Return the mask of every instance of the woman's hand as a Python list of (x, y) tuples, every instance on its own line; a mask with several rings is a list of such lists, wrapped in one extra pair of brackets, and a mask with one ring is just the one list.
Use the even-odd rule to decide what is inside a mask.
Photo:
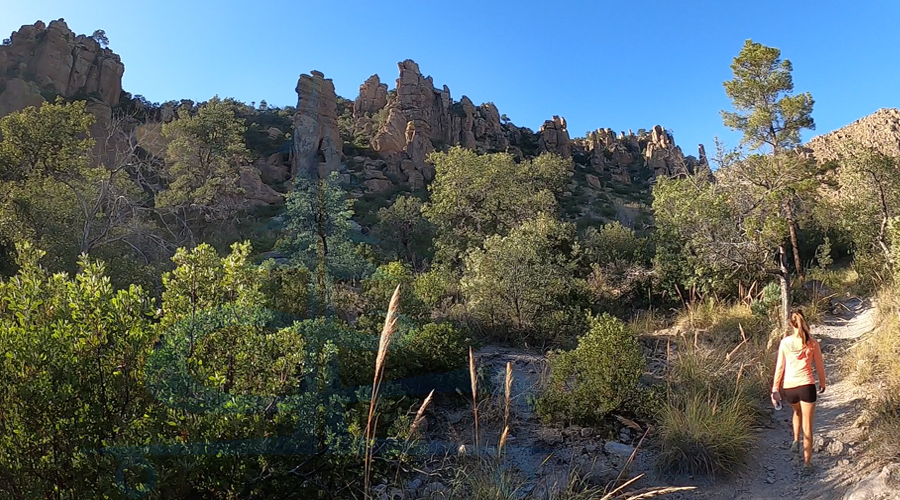
[(826, 389), (826, 385), (823, 381), (823, 383), (820, 383), (820, 386), (818, 392), (820, 394), (824, 393)]
[(778, 402), (780, 402), (782, 399), (781, 395), (779, 391), (772, 391), (771, 394), (771, 401), (774, 407), (775, 406), (776, 406)]

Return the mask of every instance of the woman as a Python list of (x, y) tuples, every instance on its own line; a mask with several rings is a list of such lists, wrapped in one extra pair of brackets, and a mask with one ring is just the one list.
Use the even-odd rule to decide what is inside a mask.
[(780, 344), (771, 395), (773, 404), (781, 400), (780, 388), (784, 390), (784, 397), (793, 409), (793, 441), (791, 452), (798, 452), (800, 448), (799, 439), (802, 427), (804, 461), (805, 467), (810, 467), (813, 438), (813, 428), (817, 396), (815, 381), (812, 370), (814, 364), (819, 380), (819, 393), (823, 393), (827, 387), (821, 350), (818, 342), (811, 337), (809, 328), (801, 310), (796, 310), (791, 313), (790, 322), (792, 333), (783, 338)]

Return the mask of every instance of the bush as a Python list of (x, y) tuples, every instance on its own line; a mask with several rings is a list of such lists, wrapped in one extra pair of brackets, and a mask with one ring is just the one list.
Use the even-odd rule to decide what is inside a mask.
[(551, 368), (549, 388), (537, 401), (537, 411), (543, 420), (566, 420), (589, 424), (600, 423), (609, 413), (625, 406), (637, 393), (639, 380), (645, 365), (640, 346), (636, 337), (623, 322), (607, 314), (597, 317), (589, 317), (590, 329), (587, 334), (579, 338), (578, 347), (571, 351), (559, 353), (551, 357), (550, 364)]

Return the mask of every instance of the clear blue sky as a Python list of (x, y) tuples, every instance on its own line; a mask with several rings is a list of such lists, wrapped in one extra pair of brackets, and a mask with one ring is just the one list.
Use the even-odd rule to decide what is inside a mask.
[(617, 131), (662, 125), (672, 130), (686, 154), (696, 154), (697, 143), (704, 143), (711, 154), (714, 135), (735, 146), (740, 136), (723, 128), (718, 110), (731, 108), (721, 83), (731, 77), (729, 66), (747, 37), (779, 49), (794, 65), (795, 90), (812, 92), (817, 131), (804, 133), (804, 139), (839, 128), (882, 107), (900, 107), (900, 4), (897, 0), (800, 2), (796, 1), (629, 1), (463, 0), (452, 2), (417, 1), (281, 0), (199, 2), (190, 0), (75, 2), (67, 0), (0, 0), (0, 35), (6, 36), (23, 24), (62, 18), (79, 34), (103, 28), (125, 64), (124, 89), (158, 102), (174, 99), (206, 100), (215, 94), (248, 102), (265, 99), (271, 105), (296, 105), (295, 87), (298, 75), (316, 69), (333, 79), (339, 95), (355, 99), (360, 84), (374, 72), (393, 88), (399, 60), (411, 58), (440, 85), (448, 84), (455, 100), (466, 94), (476, 103), (492, 100), (515, 124), (535, 129), (554, 114), (566, 117), (573, 138), (603, 126)]

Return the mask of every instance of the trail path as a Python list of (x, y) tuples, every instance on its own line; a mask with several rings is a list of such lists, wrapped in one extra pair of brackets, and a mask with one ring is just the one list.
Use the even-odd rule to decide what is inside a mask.
[(790, 451), (792, 436), (791, 422), (792, 412), (789, 406), (779, 411), (772, 410), (772, 422), (761, 431), (747, 467), (735, 478), (703, 486), (694, 494), (685, 498), (709, 499), (764, 500), (783, 498), (810, 500), (841, 500), (848, 488), (859, 481), (870, 465), (862, 461), (860, 453), (861, 437), (854, 424), (864, 407), (865, 396), (853, 382), (843, 378), (839, 364), (847, 350), (862, 336), (874, 328), (875, 308), (869, 301), (854, 299), (845, 303), (847, 310), (843, 317), (828, 316), (823, 324), (811, 326), (813, 335), (821, 343), (826, 370), (827, 389), (818, 399), (814, 433), (813, 473), (806, 476), (801, 475), (802, 459)]

